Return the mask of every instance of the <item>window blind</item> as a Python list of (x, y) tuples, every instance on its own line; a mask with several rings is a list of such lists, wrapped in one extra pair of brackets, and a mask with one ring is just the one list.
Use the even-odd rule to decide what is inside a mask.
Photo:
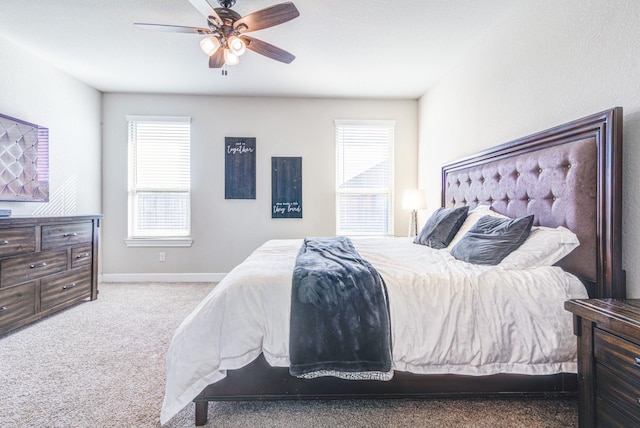
[(163, 117), (127, 116), (129, 138), (129, 238), (153, 238), (188, 237), (190, 233), (190, 117)]
[(393, 156), (395, 121), (349, 121), (337, 120), (335, 124), (336, 136), (336, 205), (337, 209), (336, 222), (336, 234), (341, 235), (393, 235), (393, 218), (392, 214), (393, 198)]

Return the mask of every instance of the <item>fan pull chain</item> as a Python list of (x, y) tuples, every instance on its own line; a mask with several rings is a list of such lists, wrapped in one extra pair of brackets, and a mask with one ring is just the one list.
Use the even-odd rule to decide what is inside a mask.
[(221, 69), (221, 75), (226, 76), (228, 75), (227, 68), (226, 70), (226, 65), (225, 63)]

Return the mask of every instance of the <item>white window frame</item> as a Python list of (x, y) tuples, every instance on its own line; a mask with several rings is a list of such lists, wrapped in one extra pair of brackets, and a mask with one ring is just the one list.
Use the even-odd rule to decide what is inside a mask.
[[(336, 156), (336, 235), (359, 236), (394, 236), (394, 152), (395, 126), (396, 122), (392, 120), (335, 120)], [(388, 133), (387, 147), (387, 151), (389, 165), (388, 174), (388, 181), (386, 187), (365, 188), (340, 188), (346, 178), (344, 170), (343, 145), (344, 141), (341, 135), (344, 129), (348, 129), (355, 132), (358, 128), (363, 128), (364, 132), (368, 129), (377, 128), (385, 129)], [(375, 233), (370, 230), (361, 231), (351, 230), (341, 225), (340, 221), (342, 208), (340, 204), (341, 196), (347, 194), (378, 195), (387, 195), (386, 214), (387, 218), (386, 233)]]
[[(127, 246), (132, 247), (187, 247), (192, 245), (190, 216), (191, 202), (191, 194), (190, 177), (188, 185), (175, 188), (147, 188), (138, 186), (137, 173), (137, 152), (136, 147), (137, 141), (132, 136), (131, 127), (133, 123), (191, 123), (191, 117), (175, 116), (141, 116), (127, 115), (128, 151), (128, 237), (125, 241)], [(150, 232), (145, 233), (144, 230), (136, 227), (138, 192), (147, 192), (186, 193), (186, 212), (185, 216), (186, 228), (181, 232), (173, 234), (166, 231), (157, 235)], [(186, 173), (190, 176), (190, 160), (191, 139), (189, 130), (188, 164)]]

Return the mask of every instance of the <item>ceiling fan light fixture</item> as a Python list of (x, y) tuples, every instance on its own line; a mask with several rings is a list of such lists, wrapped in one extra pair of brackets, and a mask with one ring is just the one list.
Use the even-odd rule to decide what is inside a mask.
[(240, 56), (248, 50), (288, 65), (296, 58), (292, 54), (271, 44), (244, 34), (276, 26), (282, 24), (300, 16), (299, 12), (293, 3), (289, 1), (264, 8), (244, 16), (231, 9), (237, 0), (215, 0), (223, 7), (217, 8), (213, 6), (214, 0), (189, 0), (196, 9), (206, 17), (206, 27), (199, 27), (175, 25), (133, 23), (136, 27), (147, 30), (153, 30), (176, 33), (197, 34), (204, 38), (200, 40), (201, 49), (209, 58), (209, 68), (216, 69), (222, 68), (225, 75), (225, 66), (238, 64)]
[(217, 51), (221, 44), (219, 39), (215, 36), (210, 36), (205, 38), (200, 41), (200, 46), (203, 51), (207, 56), (211, 56)]
[(229, 49), (225, 49), (224, 52), (225, 65), (234, 65), (238, 64), (240, 60), (238, 56), (235, 54)]
[(246, 51), (246, 45), (244, 41), (240, 38), (235, 36), (233, 36), (228, 39), (227, 44), (228, 49), (235, 55), (239, 57), (239, 56), (243, 55)]

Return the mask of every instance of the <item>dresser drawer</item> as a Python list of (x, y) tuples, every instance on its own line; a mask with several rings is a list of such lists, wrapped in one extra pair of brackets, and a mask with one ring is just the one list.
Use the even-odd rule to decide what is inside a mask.
[(35, 283), (29, 283), (0, 291), (0, 331), (3, 331), (5, 327), (9, 326), (23, 319), (35, 314)]
[(42, 242), (41, 244), (42, 250), (46, 250), (66, 246), (76, 245), (82, 243), (91, 242), (93, 237), (93, 228), (92, 223), (86, 222), (82, 223), (74, 223), (42, 226)]
[(640, 426), (640, 385), (632, 379), (623, 378), (614, 371), (603, 365), (597, 364), (595, 376), (596, 378), (596, 397), (618, 411), (621, 414), (635, 422), (633, 426)]
[(78, 267), (90, 265), (92, 261), (92, 248), (91, 244), (86, 246), (72, 248), (71, 259), (72, 270), (73, 269)]
[(36, 236), (35, 227), (18, 227), (14, 228), (4, 228), (0, 229), (0, 257), (35, 252), (36, 248)]
[(605, 428), (626, 428), (638, 426), (638, 421), (630, 418), (599, 398), (596, 398), (596, 425), (594, 426)]
[(603, 364), (625, 378), (630, 382), (634, 382), (640, 385), (640, 346), (637, 344), (624, 339), (597, 328), (594, 328), (594, 356), (598, 364)]
[(66, 270), (67, 266), (67, 250), (62, 251), (37, 253), (5, 259), (0, 261), (0, 289), (19, 283), (33, 280), (48, 275)]
[(82, 297), (89, 297), (91, 290), (91, 267), (83, 267), (85, 268), (76, 269), (41, 280), (41, 310), (43, 311), (62, 304), (74, 299)]

